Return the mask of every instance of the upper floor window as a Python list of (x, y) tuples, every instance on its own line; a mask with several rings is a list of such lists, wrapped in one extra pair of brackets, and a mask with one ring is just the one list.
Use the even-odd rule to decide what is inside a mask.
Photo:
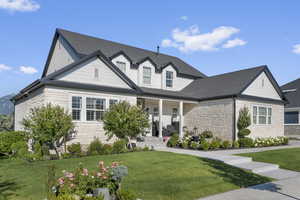
[(125, 73), (126, 71), (126, 63), (125, 62), (117, 61), (116, 64), (121, 71)]
[(103, 118), (104, 113), (106, 108), (105, 107), (106, 103), (106, 99), (94, 98), (86, 98), (86, 120), (89, 121), (95, 121), (102, 120)]
[(82, 120), (81, 119), (81, 115), (82, 103), (82, 97), (74, 96), (72, 98), (72, 119), (78, 121)]
[(95, 68), (94, 73), (94, 77), (95, 79), (99, 79), (99, 69), (97, 68)]
[(166, 71), (166, 87), (173, 87), (173, 72), (171, 71)]
[(253, 106), (253, 124), (261, 124), (259, 125), (271, 124), (272, 122), (272, 108), (265, 107), (259, 106)]
[(146, 84), (151, 84), (151, 68), (149, 67), (143, 67), (143, 83)]
[(284, 114), (284, 118), (285, 124), (299, 124), (299, 112), (297, 111), (292, 111), (288, 112), (285, 112)]

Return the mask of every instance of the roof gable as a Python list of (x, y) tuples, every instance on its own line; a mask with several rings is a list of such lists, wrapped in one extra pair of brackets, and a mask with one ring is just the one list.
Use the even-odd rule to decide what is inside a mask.
[(108, 58), (113, 57), (120, 52), (126, 55), (131, 60), (133, 64), (137, 64), (142, 60), (146, 58), (151, 59), (153, 63), (157, 66), (157, 70), (161, 68), (167, 63), (171, 62), (178, 68), (179, 74), (183, 76), (200, 77), (206, 77), (205, 75), (194, 68), (180, 59), (179, 58), (160, 53), (155, 52), (118, 43), (89, 36), (60, 29), (57, 29), (57, 33), (63, 36), (69, 42), (79, 55), (84, 56), (91, 54), (95, 51), (99, 50)]
[[(287, 108), (291, 108), (300, 107), (300, 78), (295, 80), (285, 84), (286, 85), (281, 86), (281, 88), (283, 91), (285, 96), (288, 101), (288, 104), (286, 106)], [(285, 91), (285, 90), (290, 90), (286, 92)]]

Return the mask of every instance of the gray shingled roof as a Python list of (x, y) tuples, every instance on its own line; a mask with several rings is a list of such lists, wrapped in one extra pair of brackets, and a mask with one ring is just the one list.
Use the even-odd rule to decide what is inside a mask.
[(300, 107), (300, 78), (281, 86), (282, 91), (283, 90), (291, 90), (296, 89), (296, 91), (292, 91), (284, 93), (286, 98), (288, 101), (288, 105), (287, 103), (285, 107), (290, 108), (296, 107)]
[(158, 54), (155, 52), (147, 50), (126, 45), (106, 40), (73, 32), (61, 29), (57, 29), (57, 33), (63, 36), (63, 37), (72, 47), (80, 56), (85, 56), (90, 54), (98, 50), (100, 50), (105, 56), (109, 58), (113, 56), (122, 51), (129, 57), (134, 64), (139, 62), (148, 57), (156, 64), (158, 69), (160, 69), (166, 65), (166, 64), (171, 63), (175, 66), (180, 74), (185, 75), (196, 77), (206, 77), (206, 76), (190, 65), (186, 63), (180, 59), (176, 57), (160, 53)]
[[(243, 91), (262, 71), (265, 71), (267, 75), (271, 76), (267, 66), (260, 66), (252, 68), (219, 75), (209, 77), (202, 79), (198, 79), (194, 81), (182, 90), (181, 92), (187, 96), (192, 96), (199, 99), (199, 100), (204, 99), (210, 99), (212, 98), (234, 96), (242, 93)], [(280, 90), (276, 82), (273, 77), (269, 77), (275, 87), (277, 87), (277, 91), (281, 94)]]

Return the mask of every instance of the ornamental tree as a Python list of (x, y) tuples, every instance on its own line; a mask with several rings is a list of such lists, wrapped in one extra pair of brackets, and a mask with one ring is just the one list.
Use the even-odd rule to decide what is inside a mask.
[(141, 107), (131, 105), (127, 102), (123, 101), (114, 105), (109, 111), (105, 113), (103, 121), (104, 125), (104, 129), (109, 140), (114, 136), (120, 139), (131, 139), (136, 138), (139, 134), (143, 134), (145, 131), (145, 129), (149, 127), (149, 122), (147, 113), (143, 111)]
[(29, 134), (29, 136), (34, 142), (38, 142), (42, 145), (48, 145), (50, 149), (54, 149), (58, 157), (59, 156), (58, 149), (61, 145), (65, 144), (68, 138), (69, 134), (73, 132), (74, 128), (74, 124), (73, 124), (71, 115), (67, 112), (64, 108), (57, 105), (55, 106), (51, 104), (47, 104), (47, 105), (31, 109), (29, 115), (23, 119), (22, 123), (25, 129)]
[(239, 131), (238, 135), (240, 136), (238, 137), (244, 137), (250, 134), (251, 131), (248, 129), (246, 128), (249, 127), (251, 124), (251, 117), (249, 111), (249, 110), (246, 106), (242, 108), (241, 108), (239, 112), (238, 122), (237, 123), (237, 127)]

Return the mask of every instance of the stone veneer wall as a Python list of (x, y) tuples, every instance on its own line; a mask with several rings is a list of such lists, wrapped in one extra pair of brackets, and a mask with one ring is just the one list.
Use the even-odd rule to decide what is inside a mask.
[(284, 135), (288, 136), (293, 135), (299, 135), (300, 137), (300, 125), (285, 125), (284, 128)]
[(234, 121), (233, 117), (234, 117), (234, 102), (232, 98), (226, 99), (204, 101), (196, 105), (194, 104), (188, 104), (184, 106), (184, 125), (190, 130), (197, 126), (199, 134), (200, 133), (205, 130), (211, 130), (215, 136), (220, 138), (224, 140), (230, 140), (230, 141), (234, 139), (234, 127), (233, 125)]
[(251, 134), (249, 135), (251, 138), (262, 137), (269, 137), (284, 136), (284, 105), (282, 104), (270, 103), (266, 103), (258, 101), (252, 100), (237, 99), (236, 102), (236, 120), (238, 120), (239, 110), (245, 106), (249, 108), (250, 113), (251, 117), (251, 122), (252, 122), (253, 106), (262, 106), (271, 107), (272, 109), (272, 122), (269, 126), (269, 124), (265, 125), (256, 125), (252, 123), (249, 128), (251, 130)]

